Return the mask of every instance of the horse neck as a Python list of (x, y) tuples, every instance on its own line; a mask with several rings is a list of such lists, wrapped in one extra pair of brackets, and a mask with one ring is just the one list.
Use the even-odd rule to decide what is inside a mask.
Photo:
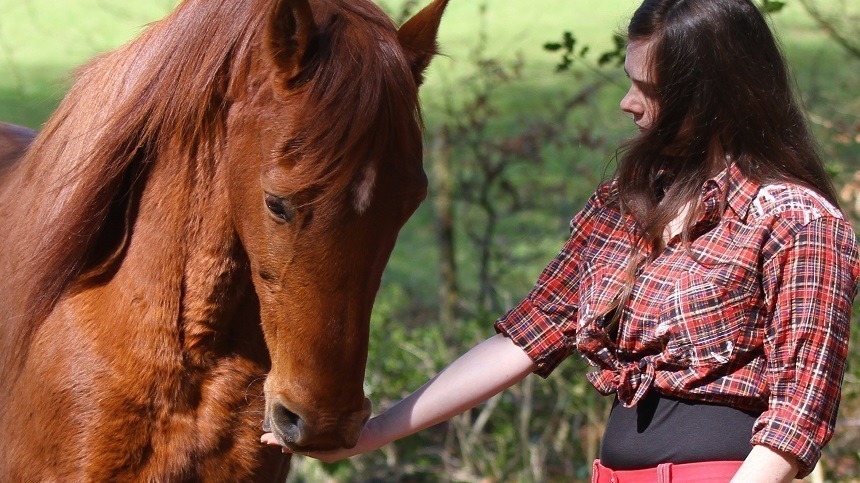
[(122, 268), (135, 275), (139, 289), (144, 290), (165, 310), (158, 311), (164, 318), (156, 323), (174, 328), (178, 320), (178, 336), (185, 362), (207, 365), (230, 348), (225, 348), (227, 331), (244, 330), (239, 326), (247, 317), (236, 312), (247, 311), (245, 300), (250, 285), (243, 253), (232, 225), (228, 195), (226, 169), (223, 163), (184, 163), (174, 158), (169, 151), (153, 163), (142, 193), (133, 235)]

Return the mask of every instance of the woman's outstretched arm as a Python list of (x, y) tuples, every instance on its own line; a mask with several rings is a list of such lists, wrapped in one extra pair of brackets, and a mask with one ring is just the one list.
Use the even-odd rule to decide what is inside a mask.
[[(525, 352), (503, 335), (496, 335), (486, 340), (460, 357), (423, 386), (376, 417), (369, 420), (356, 446), (350, 449), (306, 454), (326, 462), (330, 462), (377, 449), (389, 443), (446, 420), (479, 404), (521, 380), (537, 368)], [(265, 434), (260, 440), (265, 443), (277, 444), (272, 434)]]

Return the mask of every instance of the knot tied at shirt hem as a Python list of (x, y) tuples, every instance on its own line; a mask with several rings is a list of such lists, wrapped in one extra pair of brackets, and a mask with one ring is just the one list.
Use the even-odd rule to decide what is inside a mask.
[(620, 364), (618, 369), (603, 369), (587, 374), (588, 379), (599, 392), (604, 395), (616, 393), (618, 400), (626, 407), (631, 407), (635, 405), (646, 395), (653, 384), (655, 373), (654, 362), (649, 358), (644, 358), (636, 362), (625, 364)]

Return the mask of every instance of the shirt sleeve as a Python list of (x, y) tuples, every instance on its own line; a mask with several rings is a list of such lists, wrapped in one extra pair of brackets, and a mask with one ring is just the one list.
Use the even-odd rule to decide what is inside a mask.
[(575, 350), (576, 317), (579, 304), (578, 287), (583, 274), (582, 253), (601, 206), (598, 192), (587, 201), (585, 208), (572, 219), (570, 225), (570, 237), (556, 257), (544, 269), (530, 293), (516, 306), (500, 318), (494, 325), (496, 331), (505, 335), (524, 350), (537, 366), (535, 373), (545, 378), (568, 356)]
[(858, 277), (858, 256), (855, 236), (848, 223), (836, 217), (821, 217), (799, 228), (787, 228), (788, 222), (778, 223), (772, 239), (782, 230), (795, 233), (763, 263), (763, 288), (772, 312), (766, 322), (764, 338), (767, 384), (770, 392), (767, 410), (759, 417), (754, 426), (752, 443), (765, 445), (795, 456), (800, 464), (799, 478), (808, 475), (820, 457), (822, 447), (831, 439), (836, 419), (846, 361), (852, 304)]

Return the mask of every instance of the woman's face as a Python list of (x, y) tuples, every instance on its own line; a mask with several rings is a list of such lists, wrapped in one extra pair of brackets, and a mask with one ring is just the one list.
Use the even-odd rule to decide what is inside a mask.
[(632, 115), (634, 123), (638, 126), (639, 130), (643, 131), (649, 127), (656, 116), (657, 106), (655, 100), (655, 87), (652, 82), (652, 77), (648, 62), (651, 43), (647, 41), (634, 41), (629, 43), (625, 62), (625, 70), (631, 82), (631, 87), (621, 102), (620, 106), (623, 111)]

